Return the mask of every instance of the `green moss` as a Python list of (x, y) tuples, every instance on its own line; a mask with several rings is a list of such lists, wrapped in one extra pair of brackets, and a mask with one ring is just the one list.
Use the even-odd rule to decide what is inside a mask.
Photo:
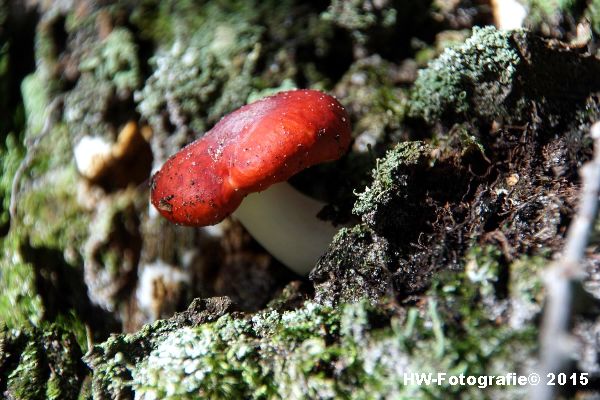
[(135, 94), (139, 112), (148, 119), (156, 132), (164, 132), (162, 110), (167, 110), (171, 124), (180, 129), (191, 129), (197, 132), (202, 132), (224, 114), (246, 103), (248, 96), (253, 88), (253, 75), (255, 66), (261, 51), (259, 40), (264, 28), (250, 23), (257, 10), (250, 6), (239, 6), (239, 13), (232, 14), (227, 12), (229, 8), (223, 4), (211, 3), (197, 11), (201, 22), (192, 32), (191, 36), (188, 31), (176, 33), (172, 41), (161, 38), (158, 52), (149, 60), (154, 71), (142, 90)]
[(138, 89), (142, 83), (142, 79), (138, 56), (137, 46), (133, 36), (129, 30), (121, 27), (114, 29), (103, 41), (97, 41), (86, 36), (86, 30), (82, 28), (72, 35), (79, 41), (85, 41), (86, 45), (78, 67), (80, 74), (76, 86), (65, 95), (64, 119), (72, 137), (79, 138), (84, 135), (95, 136), (105, 136), (112, 140), (116, 137), (118, 131), (123, 123), (135, 118), (135, 114), (130, 105), (134, 90)]
[(31, 324), (37, 325), (43, 316), (44, 308), (42, 300), (37, 291), (34, 266), (30, 263), (24, 262), (18, 250), (20, 241), (18, 236), (13, 232), (0, 241), (0, 246), (2, 253), (0, 256), (0, 294), (0, 320), (9, 328), (27, 326)]
[(49, 96), (48, 89), (46, 84), (38, 73), (33, 73), (24, 78), (21, 84), (21, 89), (27, 121), (27, 129), (34, 134), (38, 134), (42, 131), (45, 120), (48, 116), (46, 110)]
[[(421, 70), (414, 86), (410, 106), (410, 116), (419, 117), (431, 123), (446, 115), (476, 116), (488, 120), (499, 117), (509, 117), (509, 112), (503, 103), (512, 89), (513, 81), (521, 59), (511, 40), (512, 33), (499, 31), (490, 26), (485, 28), (474, 28), (473, 34), (463, 45), (445, 50), (440, 57), (431, 62), (426, 70)], [(511, 110), (514, 118), (518, 113), (518, 108)]]
[(10, 217), (9, 214), (10, 199), (12, 188), (13, 178), (25, 153), (24, 149), (17, 139), (15, 134), (10, 133), (6, 136), (4, 146), (0, 146), (0, 226), (4, 231), (8, 226)]
[(373, 183), (371, 187), (367, 187), (363, 192), (359, 194), (353, 210), (354, 213), (360, 216), (368, 214), (376, 214), (381, 206), (390, 202), (401, 189), (400, 188), (406, 186), (405, 168), (424, 163), (430, 157), (431, 148), (421, 142), (404, 142), (398, 144), (395, 148), (389, 151), (383, 159), (379, 159), (376, 168), (373, 172)]
[(12, 393), (15, 398), (24, 399), (39, 399), (43, 398), (45, 393), (44, 376), (45, 372), (42, 366), (43, 353), (35, 341), (31, 341), (26, 346), (21, 354), (18, 365), (8, 377), (7, 392)]
[(93, 379), (91, 385), (94, 398), (116, 398), (127, 395), (130, 391), (131, 371), (151, 349), (155, 348), (157, 342), (179, 327), (178, 323), (160, 320), (150, 325), (146, 325), (139, 331), (133, 334), (113, 335), (103, 343), (94, 347), (85, 355), (85, 360), (93, 371)]
[(35, 183), (31, 185), (26, 182), (22, 183), (23, 187), (19, 193), (18, 212), (20, 223), (29, 236), (31, 244), (36, 247), (44, 247), (74, 250), (78, 252), (86, 236), (89, 223), (89, 216), (77, 202), (77, 182), (78, 176), (71, 159), (71, 150), (66, 130), (57, 127), (49, 137), (43, 139), (37, 151), (36, 157), (29, 171), (31, 178)]
[(15, 398), (27, 400), (40, 399), (56, 399), (75, 398), (79, 392), (82, 379), (86, 373), (81, 359), (81, 351), (72, 335), (58, 326), (49, 324), (39, 328), (32, 328), (20, 330), (12, 330), (0, 329), (0, 342), (7, 357), (4, 362), (0, 362), (0, 376), (6, 377), (6, 393), (9, 398)]
[[(264, 311), (243, 319), (226, 315), (213, 323), (173, 330), (155, 341), (155, 347), (135, 366), (131, 367), (133, 389), (138, 397), (191, 399), (204, 398), (371, 398), (376, 393), (380, 398), (445, 397), (449, 395), (486, 398), (496, 391), (504, 391), (504, 396), (524, 395), (523, 387), (488, 388), (483, 391), (477, 387), (441, 385), (437, 386), (404, 385), (404, 372), (425, 372), (472, 375), (489, 374), (503, 374), (528, 368), (535, 351), (536, 331), (532, 322), (540, 309), (540, 276), (545, 260), (540, 258), (523, 258), (504, 266), (498, 249), (474, 247), (469, 253), (465, 270), (439, 276), (427, 294), (427, 306), (412, 308), (402, 317), (390, 316), (363, 301), (334, 308), (307, 302), (299, 309), (286, 312)], [(523, 299), (529, 299), (529, 305), (535, 305), (533, 312), (522, 313)], [(514, 323), (510, 316), (520, 319), (522, 323)], [(502, 281), (507, 275), (509, 280), (505, 286)]]
[(97, 80), (112, 82), (117, 92), (117, 97), (124, 98), (132, 91), (138, 87), (141, 82), (140, 68), (137, 53), (137, 48), (133, 36), (130, 31), (124, 28), (116, 28), (101, 42), (97, 44), (97, 48), (85, 59), (81, 63), (79, 68), (81, 72), (92, 72)]

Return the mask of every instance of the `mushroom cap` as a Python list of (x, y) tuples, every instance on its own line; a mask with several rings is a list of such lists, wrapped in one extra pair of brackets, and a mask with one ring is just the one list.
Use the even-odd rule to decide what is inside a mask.
[(162, 215), (174, 223), (193, 226), (204, 226), (216, 224), (232, 213), (249, 193), (265, 190), (272, 184), (286, 180), (303, 169), (319, 163), (338, 159), (346, 152), (351, 141), (351, 131), (349, 118), (343, 106), (333, 97), (317, 90), (294, 90), (279, 93), (244, 106), (222, 118), (216, 125), (201, 138), (188, 145), (171, 157), (153, 177), (151, 184), (151, 201)]

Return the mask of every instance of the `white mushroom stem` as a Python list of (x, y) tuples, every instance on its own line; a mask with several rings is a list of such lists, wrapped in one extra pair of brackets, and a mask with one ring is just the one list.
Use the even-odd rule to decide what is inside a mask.
[(301, 275), (307, 275), (315, 265), (320, 256), (323, 255), (339, 228), (334, 227), (330, 222), (321, 220), (317, 216), (325, 204), (299, 192), (286, 182), (282, 182), (273, 185), (265, 191), (248, 195), (233, 214), (244, 226), (254, 238), (260, 244), (274, 257), (292, 270)]

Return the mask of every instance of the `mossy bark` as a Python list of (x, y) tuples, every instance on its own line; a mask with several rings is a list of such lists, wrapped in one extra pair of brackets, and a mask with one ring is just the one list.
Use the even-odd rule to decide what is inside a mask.
[[(16, 1), (0, 1), (0, 393), (9, 398), (399, 398), (465, 396), (472, 398), (510, 398), (526, 396), (523, 386), (422, 386), (406, 384), (403, 373), (417, 372), (474, 375), (530, 372), (537, 353), (538, 325), (544, 298), (542, 277), (545, 266), (562, 248), (565, 232), (577, 206), (580, 167), (592, 154), (589, 126), (600, 117), (600, 66), (596, 36), (582, 37), (585, 27), (598, 34), (598, 1), (577, 2), (529, 1), (528, 29), (509, 32), (475, 26), (492, 23), (492, 14), (481, 2), (417, 1), (157, 1), (113, 1), (101, 2), (75, 1), (72, 9), (63, 2), (31, 1), (31, 9)], [(350, 112), (355, 140), (351, 151), (338, 162), (301, 173), (290, 183), (330, 202), (319, 216), (344, 225), (307, 279), (295, 275), (276, 262), (234, 220), (213, 229), (181, 228), (164, 223), (148, 206), (147, 180), (169, 155), (196, 138), (228, 112), (259, 97), (293, 87), (310, 87), (333, 92)], [(579, 348), (572, 355), (577, 369), (598, 380), (596, 309), (572, 317)], [(589, 257), (584, 285), (592, 298), (598, 298), (597, 257)]]

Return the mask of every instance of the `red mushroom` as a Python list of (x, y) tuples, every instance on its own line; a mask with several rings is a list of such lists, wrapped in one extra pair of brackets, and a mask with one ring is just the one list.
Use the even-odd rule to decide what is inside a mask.
[[(303, 169), (322, 162), (336, 160), (346, 152), (351, 140), (351, 130), (348, 116), (345, 110), (336, 99), (322, 92), (313, 90), (296, 90), (279, 93), (242, 107), (226, 116), (201, 138), (187, 146), (171, 157), (153, 177), (151, 185), (151, 201), (163, 216), (175, 223), (193, 226), (215, 225), (236, 210), (244, 198), (251, 193), (263, 191), (276, 183), (285, 181)], [(269, 217), (258, 211), (239, 210), (236, 215), (256, 239), (277, 258), (293, 269), (305, 271), (314, 265), (298, 267), (285, 260), (253, 231), (263, 231), (269, 235), (278, 235), (279, 239), (297, 246), (289, 236), (289, 225), (278, 216), (272, 227), (255, 229), (243, 219), (264, 219)], [(300, 204), (311, 203), (311, 219), (327, 225), (328, 244), (335, 232), (332, 226), (316, 219), (319, 203), (296, 192), (297, 199), (274, 199), (275, 204), (268, 207), (273, 213), (278, 206), (292, 202), (297, 208), (288, 212), (291, 218), (300, 216), (304, 219), (304, 209)], [(275, 191), (290, 196), (289, 189), (280, 188)], [(269, 196), (261, 192), (259, 203), (266, 201)], [(309, 229), (301, 235), (315, 235)], [(322, 247), (316, 257), (324, 252)], [(325, 229), (317, 226), (316, 231)]]

